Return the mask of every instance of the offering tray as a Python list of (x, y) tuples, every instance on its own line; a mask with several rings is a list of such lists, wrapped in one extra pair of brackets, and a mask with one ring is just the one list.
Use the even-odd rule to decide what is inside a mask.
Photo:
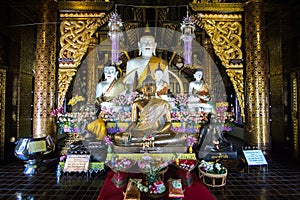
[(134, 165), (136, 161), (130, 159), (124, 158), (120, 159), (114, 159), (106, 161), (105, 164), (114, 172), (114, 176), (112, 177), (112, 181), (117, 188), (121, 188), (125, 186), (127, 184), (128, 174), (128, 170)]
[(191, 174), (191, 171), (194, 170), (198, 163), (197, 160), (187, 159), (179, 159), (178, 161), (174, 161), (172, 164), (174, 165), (177, 170), (179, 177), (180, 178), (181, 178), (184, 185), (190, 186), (193, 182), (193, 178)]

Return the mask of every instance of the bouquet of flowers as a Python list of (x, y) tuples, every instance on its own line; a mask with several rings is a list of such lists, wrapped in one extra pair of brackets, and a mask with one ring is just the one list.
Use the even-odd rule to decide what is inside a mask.
[(190, 119), (190, 114), (191, 114), (190, 112), (186, 110), (182, 111), (181, 110), (179, 111), (173, 111), (175, 110), (171, 111), (171, 120), (175, 122), (184, 122)]
[(74, 132), (78, 132), (79, 130), (79, 128), (78, 123), (79, 123), (77, 114), (75, 113), (57, 113), (56, 118), (57, 116), (57, 123), (59, 126), (60, 130), (59, 130), (61, 135), (64, 132), (70, 132), (70, 133)]
[(174, 101), (175, 105), (177, 108), (182, 110), (187, 108), (188, 106), (189, 101), (187, 100), (189, 100), (188, 95), (176, 95)]
[(99, 113), (99, 117), (105, 121), (106, 122), (111, 121), (115, 121), (116, 119), (114, 117), (114, 113), (113, 115), (112, 109), (108, 109), (105, 107), (104, 106), (101, 110), (100, 115)]
[(179, 159), (178, 162), (175, 162), (176, 165), (174, 165), (181, 169), (187, 171), (191, 171), (195, 168), (197, 164), (197, 160), (183, 159)]
[(162, 169), (166, 168), (169, 164), (169, 162), (165, 161), (160, 158), (155, 157), (155, 158), (150, 157), (152, 156), (144, 156), (141, 161), (140, 159), (138, 162), (138, 166), (141, 172), (145, 173), (147, 179), (148, 185), (153, 185), (154, 182), (159, 181), (159, 173), (160, 173)]
[(137, 92), (133, 92), (129, 95), (127, 95), (121, 94), (115, 97), (112, 101), (116, 106), (130, 106), (134, 100), (135, 100), (137, 96)]
[(126, 171), (127, 170), (136, 163), (134, 162), (136, 161), (134, 161), (130, 159), (124, 158), (119, 159), (115, 158), (117, 159), (113, 159), (109, 161), (106, 161), (106, 164), (114, 171), (118, 171), (118, 172), (122, 171)]
[(224, 131), (228, 132), (232, 131), (232, 130), (234, 126), (235, 121), (235, 117), (234, 113), (228, 113), (228, 114), (224, 121), (222, 125), (222, 131)]
[(217, 116), (218, 120), (222, 123), (222, 131), (230, 132), (233, 129), (235, 121), (235, 113), (233, 111), (229, 112), (227, 111), (228, 109), (228, 102), (218, 102), (217, 104), (216, 102), (217, 112)]
[(193, 136), (188, 136), (187, 138), (187, 142), (188, 146), (193, 146), (197, 141), (197, 139)]
[(226, 172), (226, 168), (224, 167), (219, 163), (215, 162), (216, 163), (207, 162), (204, 160), (202, 160), (199, 165), (199, 168), (203, 171), (207, 173), (216, 174), (225, 174)]

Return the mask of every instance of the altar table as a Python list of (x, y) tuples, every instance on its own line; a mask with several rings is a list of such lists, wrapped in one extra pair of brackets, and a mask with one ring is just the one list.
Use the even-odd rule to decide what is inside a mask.
[[(193, 173), (192, 174), (193, 178), (193, 182), (191, 186), (183, 186), (184, 192), (184, 200), (216, 200), (216, 199), (209, 191), (200, 181), (197, 175)], [(97, 200), (123, 200), (123, 191), (125, 190), (126, 186), (122, 188), (117, 188), (110, 179), (114, 176), (114, 172), (110, 171), (107, 175), (99, 194)], [(171, 174), (167, 172), (165, 176), (165, 182), (167, 181)], [(174, 199), (168, 197), (168, 192), (165, 193), (167, 194), (162, 198), (160, 199)], [(136, 174), (129, 174), (129, 178), (132, 175), (135, 179), (138, 175)], [(146, 198), (141, 198), (144, 199)], [(168, 191), (168, 187), (167, 190)]]

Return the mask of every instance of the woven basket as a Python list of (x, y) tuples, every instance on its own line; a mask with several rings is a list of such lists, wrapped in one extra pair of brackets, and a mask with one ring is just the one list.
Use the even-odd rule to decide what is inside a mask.
[(215, 174), (207, 173), (201, 170), (200, 167), (201, 166), (198, 166), (199, 172), (199, 177), (202, 182), (206, 185), (212, 187), (220, 187), (225, 185), (226, 183), (227, 173), (227, 169), (225, 169), (225, 173), (223, 174)]

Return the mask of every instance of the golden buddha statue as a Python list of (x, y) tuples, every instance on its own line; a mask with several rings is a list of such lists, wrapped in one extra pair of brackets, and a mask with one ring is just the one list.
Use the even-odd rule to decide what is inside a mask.
[(148, 66), (148, 74), (144, 80), (142, 86), (141, 90), (145, 98), (137, 99), (132, 105), (131, 123), (125, 132), (118, 133), (114, 135), (114, 141), (115, 145), (120, 146), (143, 146), (143, 140), (146, 136), (150, 134), (154, 139), (154, 146), (177, 145), (184, 144), (186, 141), (185, 135), (182, 133), (176, 133), (171, 130), (170, 131), (171, 125), (170, 104), (166, 101), (160, 98), (155, 98), (156, 87), (156, 83), (150, 74), (150, 70)]

